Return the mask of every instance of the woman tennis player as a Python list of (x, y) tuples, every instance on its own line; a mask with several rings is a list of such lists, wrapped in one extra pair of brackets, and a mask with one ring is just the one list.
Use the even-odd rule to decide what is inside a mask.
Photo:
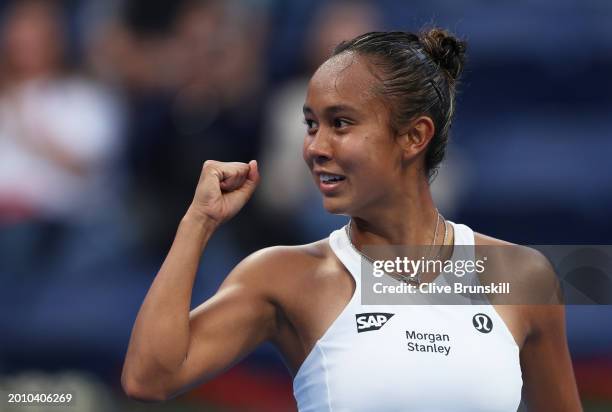
[[(531, 411), (581, 411), (566, 341), (563, 306), (470, 305), (400, 305), (383, 307), (362, 305), (360, 293), (360, 264), (364, 245), (509, 245), (442, 218), (432, 200), (429, 180), (443, 158), (454, 109), (455, 88), (464, 63), (465, 43), (442, 29), (433, 29), (416, 34), (401, 32), (368, 33), (340, 45), (310, 80), (304, 110), (307, 132), (302, 153), (322, 194), (326, 211), (351, 216), (350, 223), (319, 242), (300, 246), (267, 248), (254, 253), (234, 268), (215, 295), (190, 312), (191, 293), (200, 257), (215, 230), (244, 207), (260, 180), (256, 161), (240, 163), (205, 162), (192, 204), (180, 223), (173, 244), (142, 305), (134, 325), (122, 377), (123, 388), (134, 399), (166, 400), (230, 367), (264, 341), (276, 344), (294, 377), (294, 391), (299, 411), (516, 411), (522, 397)], [(527, 276), (542, 266), (536, 263), (516, 275)]]

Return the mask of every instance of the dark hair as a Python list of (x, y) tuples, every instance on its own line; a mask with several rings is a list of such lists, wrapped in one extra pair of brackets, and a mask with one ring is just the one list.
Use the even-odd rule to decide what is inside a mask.
[(446, 30), (435, 28), (417, 33), (403, 32), (370, 32), (338, 45), (333, 52), (332, 56), (347, 52), (355, 52), (361, 55), (372, 57), (371, 63), (382, 71), (381, 88), (377, 91), (392, 102), (391, 128), (396, 132), (409, 121), (421, 114), (430, 114), (435, 125), (435, 133), (426, 151), (425, 163), (426, 173), (430, 179), (434, 176), (440, 163), (444, 158), (454, 111), (456, 90), (465, 59), (466, 42), (460, 40)]

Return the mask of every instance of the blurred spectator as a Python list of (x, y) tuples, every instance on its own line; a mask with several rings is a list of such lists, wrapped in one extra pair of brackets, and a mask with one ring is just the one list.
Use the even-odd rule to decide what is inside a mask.
[(108, 169), (119, 152), (119, 114), (113, 100), (98, 84), (69, 72), (64, 62), (65, 44), (60, 14), (52, 2), (30, 0), (15, 3), (7, 12), (2, 30), (3, 63), (0, 69), (0, 225), (2, 229), (0, 240), (3, 252), (3, 264), (13, 261), (8, 270), (18, 270), (53, 253), (65, 239), (68, 227), (96, 216), (109, 204), (111, 194), (105, 180)]
[[(130, 105), (130, 122), (128, 126), (128, 155), (131, 177), (133, 210), (146, 250), (159, 259), (167, 250), (179, 220), (189, 206), (204, 160), (209, 159), (228, 161), (247, 161), (256, 158), (259, 145), (262, 94), (264, 83), (263, 51), (266, 31), (266, 10), (240, 1), (207, 1), (153, 2), (150, 9), (136, 7), (139, 1), (127, 2), (120, 19), (108, 25), (98, 46), (97, 61), (99, 70), (115, 78), (125, 89)], [(240, 223), (230, 222), (227, 226), (239, 232)], [(242, 218), (250, 214), (248, 206)], [(247, 237), (236, 236), (247, 243)]]

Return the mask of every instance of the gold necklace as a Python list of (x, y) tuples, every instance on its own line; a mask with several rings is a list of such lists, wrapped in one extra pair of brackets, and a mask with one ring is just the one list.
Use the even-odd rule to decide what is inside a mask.
[[(435, 244), (435, 240), (437, 237), (440, 219), (443, 219), (444, 227), (443, 247), (446, 243), (447, 239), (447, 231), (448, 233), (446, 222), (443, 216), (439, 212), (436, 207), (436, 212), (437, 216), (433, 239), (428, 247), (427, 254), (428, 260), (431, 250)], [(352, 249), (363, 258), (373, 265), (375, 260), (359, 250), (352, 241), (352, 218), (345, 227), (345, 231), (349, 240), (349, 243)], [(395, 279), (407, 283), (412, 282), (417, 284), (417, 285), (421, 283), (421, 270), (413, 277), (402, 275), (397, 273), (388, 275)], [(440, 256), (438, 251), (436, 258)]]

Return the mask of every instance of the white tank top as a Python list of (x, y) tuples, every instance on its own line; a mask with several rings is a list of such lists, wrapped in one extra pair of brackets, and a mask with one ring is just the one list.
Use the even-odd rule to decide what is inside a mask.
[[(332, 250), (354, 278), (356, 285), (354, 294), (345, 308), (314, 346), (299, 369), (293, 381), (294, 394), (300, 412), (417, 411), (429, 412), (454, 411), (478, 412), (516, 411), (521, 400), (522, 380), (518, 346), (502, 319), (492, 305), (362, 305), (360, 281), (361, 257), (351, 246), (344, 228), (330, 233), (329, 242)], [(468, 226), (451, 223), (455, 234), (455, 245), (474, 245), (474, 233)]]

